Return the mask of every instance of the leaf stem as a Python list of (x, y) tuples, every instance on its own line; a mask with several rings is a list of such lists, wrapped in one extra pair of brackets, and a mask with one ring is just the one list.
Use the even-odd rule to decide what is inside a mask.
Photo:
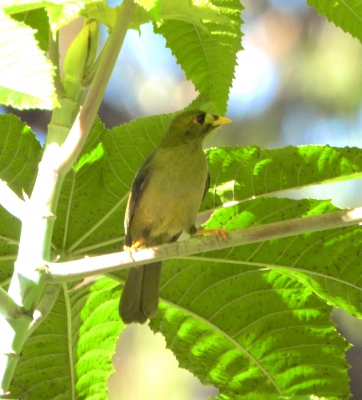
[(68, 289), (65, 283), (63, 283), (62, 288), (64, 294), (64, 298), (65, 304), (67, 311), (66, 313), (67, 317), (67, 341), (68, 345), (69, 363), (70, 374), (72, 393), (72, 399), (76, 399), (75, 390), (75, 375), (73, 355), (73, 343), (72, 320), (72, 314), (70, 301)]
[(30, 336), (33, 331), (40, 325), (42, 321), (46, 318), (53, 307), (58, 297), (61, 287), (60, 285), (47, 285), (44, 291), (41, 299), (33, 314), (33, 319), (29, 327), (28, 335)]

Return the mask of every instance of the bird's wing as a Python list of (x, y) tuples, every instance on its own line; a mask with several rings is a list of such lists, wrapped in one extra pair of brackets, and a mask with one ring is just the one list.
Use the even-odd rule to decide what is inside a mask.
[(125, 231), (125, 245), (129, 247), (132, 246), (132, 238), (129, 229), (130, 224), (135, 211), (136, 206), (149, 179), (149, 169), (150, 163), (152, 159), (153, 153), (151, 153), (141, 166), (132, 184), (131, 191), (129, 196), (126, 210), (125, 215), (124, 225)]
[(205, 187), (203, 195), (203, 199), (204, 198), (210, 187), (210, 173), (208, 173), (207, 178), (205, 183)]

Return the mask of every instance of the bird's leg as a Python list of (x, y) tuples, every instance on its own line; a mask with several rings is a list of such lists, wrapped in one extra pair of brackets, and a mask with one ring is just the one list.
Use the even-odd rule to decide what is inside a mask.
[(137, 251), (142, 245), (145, 241), (145, 238), (140, 238), (140, 239), (133, 243), (131, 247), (132, 250)]
[[(141, 238), (135, 242), (130, 246), (128, 246), (124, 245), (123, 249), (128, 252), (133, 261), (135, 261), (133, 257), (133, 253), (138, 251), (138, 250), (142, 245), (145, 241), (145, 239), (143, 238)], [(137, 266), (134, 268), (138, 268), (138, 266)]]
[(124, 245), (123, 249), (125, 250), (123, 251), (127, 251), (131, 253), (132, 253), (136, 251), (141, 247), (145, 240), (144, 238), (141, 238), (135, 242), (130, 246)]
[(223, 239), (226, 239), (227, 237), (227, 231), (224, 229), (203, 229), (201, 230), (197, 230), (192, 234), (194, 235), (198, 235), (209, 234), (218, 235), (222, 236)]

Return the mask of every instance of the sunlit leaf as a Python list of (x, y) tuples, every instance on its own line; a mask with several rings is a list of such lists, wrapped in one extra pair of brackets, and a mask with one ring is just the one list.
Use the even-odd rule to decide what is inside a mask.
[(35, 398), (41, 400), (67, 400), (71, 398), (78, 399), (107, 399), (107, 380), (114, 371), (111, 359), (115, 351), (115, 345), (123, 326), (118, 316), (117, 304), (119, 295), (116, 283), (107, 279), (101, 279), (76, 291), (68, 292), (65, 286), (49, 316), (32, 335), (25, 344), (14, 378), (11, 389), (12, 396), (28, 399)]
[(325, 15), (329, 21), (334, 23), (337, 26), (341, 28), (346, 32), (350, 33), (352, 36), (358, 38), (362, 43), (362, 26), (361, 28), (362, 12), (360, 0), (307, 0), (308, 4), (316, 8), (319, 13)]
[(37, 42), (34, 37), (35, 31), (31, 29), (23, 23), (15, 21), (0, 10), (0, 104), (9, 105), (21, 109), (35, 108), (52, 109), (57, 103), (53, 81), (54, 68), (46, 58), (44, 52), (40, 50)]

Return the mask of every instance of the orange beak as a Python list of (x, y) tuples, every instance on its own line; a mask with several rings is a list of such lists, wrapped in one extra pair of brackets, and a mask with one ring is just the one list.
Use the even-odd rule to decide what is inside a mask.
[(219, 117), (218, 119), (213, 122), (214, 127), (215, 126), (231, 123), (232, 121), (232, 120), (226, 117)]

